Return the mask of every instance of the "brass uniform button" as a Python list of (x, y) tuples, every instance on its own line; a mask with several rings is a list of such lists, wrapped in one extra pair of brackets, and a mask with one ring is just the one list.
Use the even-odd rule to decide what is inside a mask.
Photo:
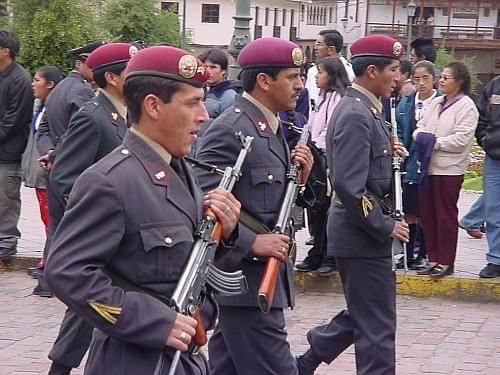
[(126, 155), (128, 155), (129, 154), (129, 150), (127, 149), (122, 149), (121, 152), (121, 154)]
[(172, 245), (173, 243), (173, 239), (171, 237), (167, 236), (164, 240), (167, 245)]
[(271, 182), (274, 180), (274, 176), (271, 174), (270, 173), (267, 177), (267, 180)]

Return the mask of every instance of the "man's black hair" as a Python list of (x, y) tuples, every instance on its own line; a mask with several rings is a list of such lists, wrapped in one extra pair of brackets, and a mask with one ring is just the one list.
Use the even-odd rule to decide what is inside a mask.
[(105, 72), (109, 72), (113, 73), (117, 75), (121, 74), (124, 69), (126, 68), (127, 62), (122, 62), (116, 64), (93, 70), (93, 78), (96, 83), (100, 88), (104, 88), (107, 86), (107, 82), (105, 76)]
[(337, 53), (341, 53), (343, 46), (343, 37), (341, 33), (336, 30), (332, 29), (326, 29), (328, 30), (323, 30), (319, 32), (319, 35), (322, 36), (324, 41), (327, 46), (331, 46), (335, 47)]
[(129, 119), (133, 123), (138, 123), (141, 116), (142, 105), (145, 97), (150, 94), (156, 95), (165, 103), (169, 103), (173, 95), (181, 89), (182, 83), (178, 81), (162, 78), (146, 76), (134, 76), (126, 79), (124, 86), (124, 96), (127, 107)]
[(14, 58), (18, 55), (20, 48), (20, 44), (19, 40), (15, 34), (6, 30), (0, 29), (0, 47), (7, 48), (9, 49), (9, 54), (12, 59), (16, 59)]
[(408, 76), (410, 76), (412, 71), (412, 65), (410, 61), (408, 60), (400, 60), (400, 70), (401, 74), (408, 74)]
[(380, 71), (395, 61), (394, 59), (388, 57), (376, 56), (362, 56), (356, 57), (351, 59), (352, 68), (356, 77), (361, 77), (365, 72), (368, 66), (373, 65)]
[(221, 69), (227, 71), (228, 65), (228, 59), (226, 55), (221, 51), (217, 49), (209, 49), (198, 56), (198, 59), (204, 63), (205, 63), (206, 60), (209, 60), (215, 64), (221, 65)]
[(274, 81), (281, 70), (286, 69), (281, 67), (257, 67), (255, 68), (251, 68), (242, 70), (239, 77), (244, 91), (246, 92), (250, 92), (254, 89), (257, 77), (258, 74), (263, 73), (269, 75)]
[(415, 53), (419, 60), (426, 60), (430, 61), (434, 63), (436, 59), (436, 51), (433, 40), (429, 38), (417, 38), (410, 44), (410, 48), (414, 49)]

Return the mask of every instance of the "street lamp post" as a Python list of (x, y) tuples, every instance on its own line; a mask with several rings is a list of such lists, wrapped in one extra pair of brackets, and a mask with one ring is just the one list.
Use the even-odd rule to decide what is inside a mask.
[(235, 16), (232, 17), (235, 21), (234, 30), (228, 51), (234, 59), (234, 63), (230, 65), (228, 75), (230, 80), (236, 80), (241, 69), (241, 68), (237, 63), (237, 58), (241, 50), (251, 41), (250, 26), (250, 21), (252, 18), (250, 14), (250, 0), (235, 0)]
[(407, 52), (408, 58), (410, 55), (410, 45), (412, 41), (413, 18), (415, 15), (416, 9), (416, 5), (414, 1), (410, 0), (406, 7), (407, 8), (408, 22), (408, 31), (407, 33), (408, 37), (407, 48)]

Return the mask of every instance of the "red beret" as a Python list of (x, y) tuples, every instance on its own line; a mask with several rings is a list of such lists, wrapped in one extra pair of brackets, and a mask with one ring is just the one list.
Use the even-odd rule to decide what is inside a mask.
[(121, 43), (109, 43), (103, 45), (91, 52), (86, 61), (87, 66), (92, 70), (102, 68), (121, 63), (125, 63), (129, 61), (131, 57), (139, 50), (137, 44)]
[(138, 76), (145, 76), (160, 77), (187, 83), (196, 87), (202, 87), (210, 76), (209, 72), (201, 61), (182, 49), (168, 46), (153, 46), (140, 51), (132, 57), (127, 67), (126, 79)]
[(370, 56), (386, 57), (396, 59), (400, 59), (404, 52), (402, 44), (393, 38), (385, 35), (377, 35), (373, 34), (357, 39), (351, 46), (351, 58)]
[(304, 56), (302, 51), (298, 45), (292, 42), (278, 38), (270, 37), (261, 38), (251, 42), (240, 51), (238, 58), (238, 64), (244, 69), (259, 67), (271, 67), (294, 68), (300, 67), (304, 61)]

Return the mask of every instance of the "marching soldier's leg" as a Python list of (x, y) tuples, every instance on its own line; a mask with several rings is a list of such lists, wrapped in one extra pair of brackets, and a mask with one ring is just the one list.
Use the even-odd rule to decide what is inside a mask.
[(211, 337), (208, 344), (209, 358), (210, 369), (212, 374), (225, 375), (231, 375), (237, 373), (235, 366), (233, 362), (222, 333), (218, 325), (217, 325), (212, 336)]
[[(49, 354), (49, 357), (54, 363), (53, 367), (62, 366), (68, 367), (68, 375), (70, 370), (79, 366), (83, 358), (89, 347), (92, 337), (93, 327), (84, 320), (71, 309), (67, 309), (60, 327), (59, 333)], [(64, 372), (60, 372), (62, 375)]]
[[(219, 328), (224, 340), (227, 349), (235, 368), (232, 372), (224, 370), (217, 362), (219, 358), (212, 358), (212, 350), (210, 354), (210, 362), (213, 375), (227, 374), (236, 375), (274, 375), (279, 374), (294, 375), (298, 374), (294, 359), (291, 353), (287, 338), (283, 310), (274, 308), (268, 313), (263, 313), (256, 307), (220, 307), (220, 313)], [(215, 361), (214, 366), (211, 361)]]
[(395, 374), (395, 342), (396, 318), (394, 273), (391, 268), (392, 264), (391, 256), (381, 258), (337, 258), (339, 267), (344, 275), (343, 282), (347, 305), (352, 322), (356, 355), (357, 375), (388, 375)]

